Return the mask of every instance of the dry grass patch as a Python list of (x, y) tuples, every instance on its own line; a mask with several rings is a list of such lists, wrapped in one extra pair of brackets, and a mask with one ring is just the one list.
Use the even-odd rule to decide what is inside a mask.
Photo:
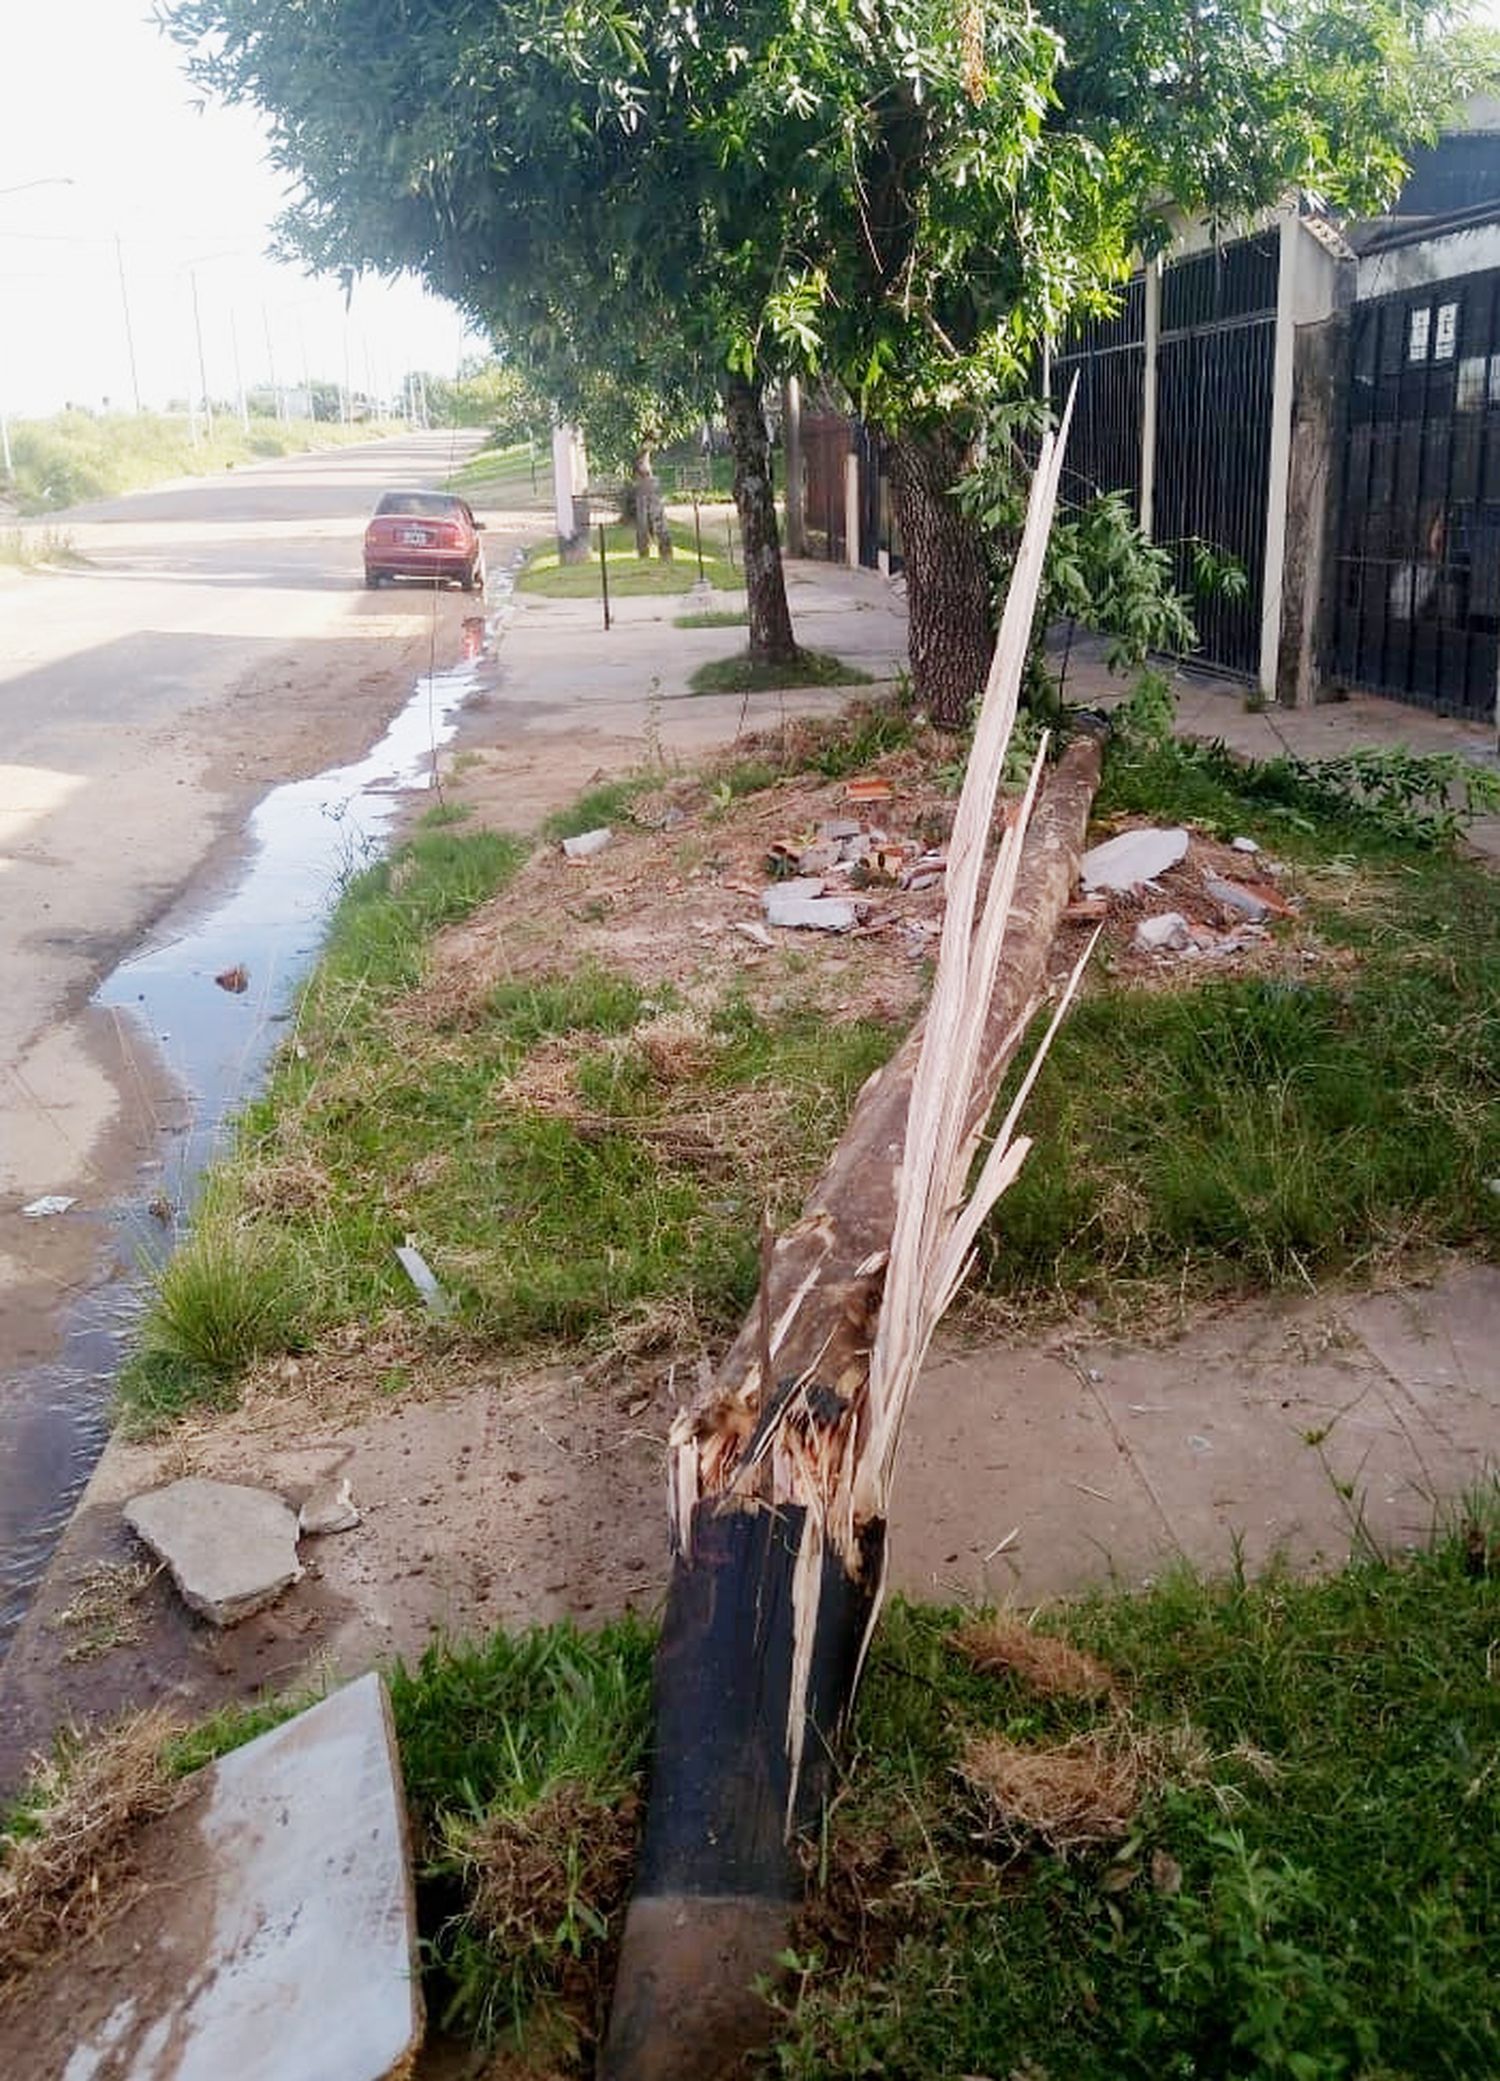
[(164, 1711), (157, 1708), (129, 1720), (105, 1737), (70, 1737), (51, 1758), (36, 1767), (22, 1805), (0, 1832), (0, 2007), (12, 2002), (23, 1990), (34, 1967), (53, 1963), (61, 1949), (95, 1936), (138, 1898), (132, 1881), (136, 1832), (144, 1822), (165, 1814), (188, 1794), (183, 1782), (172, 1777), (162, 1762), (163, 1749), (178, 1725)]
[(1041, 1697), (1088, 1700), (1115, 1696), (1118, 1688), (1114, 1675), (1102, 1662), (1055, 1636), (1038, 1631), (1012, 1614), (1000, 1614), (959, 1627), (950, 1637), (953, 1646), (975, 1668), (988, 1673), (1012, 1675)]
[(576, 1921), (594, 1935), (623, 1908), (633, 1866), (640, 1802), (631, 1794), (614, 1805), (603, 1804), (591, 1788), (577, 1780), (560, 1781), (523, 1812), (497, 1811), (450, 1834), (448, 1848), (458, 1856), (469, 1876), (469, 1914), (474, 1924), (502, 1951), (547, 1951), (567, 1942), (567, 1932)]
[(1022, 1745), (994, 1732), (974, 1736), (966, 1743), (957, 1769), (976, 1799), (985, 1831), (1016, 1852), (1039, 1843), (1063, 1856), (1125, 1838), (1146, 1790), (1160, 1770), (1155, 1743), (1118, 1725), (1079, 1734), (1057, 1745)]
[(141, 1596), (161, 1571), (159, 1563), (141, 1561), (115, 1564), (101, 1563), (80, 1577), (71, 1601), (50, 1621), (52, 1629), (72, 1634), (63, 1651), (63, 1660), (70, 1663), (91, 1659), (138, 1640), (142, 1631)]

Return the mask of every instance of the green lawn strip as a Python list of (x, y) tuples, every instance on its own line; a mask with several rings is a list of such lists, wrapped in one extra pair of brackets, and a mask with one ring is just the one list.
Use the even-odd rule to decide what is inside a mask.
[(485, 448), (462, 464), (447, 479), (448, 488), (462, 494), (477, 508), (491, 506), (510, 510), (532, 508), (550, 510), (553, 502), (551, 452), (538, 445), (534, 453), (524, 441), (499, 448)]
[[(729, 1325), (750, 1298), (760, 1199), (789, 1214), (818, 1157), (835, 1143), (857, 1086), (896, 1041), (893, 1032), (829, 1024), (812, 995), (770, 1018), (726, 1001), (715, 1056), (670, 1086), (653, 1073), (634, 1031), (673, 1001), (668, 983), (648, 992), (611, 974), (570, 968), (502, 990), (454, 1031), (413, 1031), (399, 1006), (423, 976), (431, 934), (501, 887), (524, 854), (516, 843), (440, 820), (348, 888), (288, 1050), (164, 1276), (122, 1388), (132, 1421), (160, 1425), (195, 1400), (224, 1404), (242, 1368), (393, 1310), (419, 1325), (422, 1307), (393, 1253), (413, 1234), (456, 1305), (453, 1320), (424, 1334), (491, 1346), (596, 1340), (621, 1314), (672, 1298), (710, 1328)], [(1167, 1292), (1298, 1282), (1434, 1243), (1493, 1251), (1500, 1240), (1500, 977), (1500, 886), (1440, 848), (1415, 846), (1358, 816), (1333, 823), (1302, 806), (1276, 846), (1302, 872), (1327, 959), (1281, 976), (1216, 978), (1172, 994), (1097, 983), (1065, 1027), (1030, 1104), (1035, 1150), (985, 1238), (981, 1277), (1011, 1304), (1043, 1312), (1089, 1300), (1119, 1313)], [(833, 778), (912, 740), (909, 718), (874, 704), (834, 728), (799, 729), (793, 763)], [(563, 1049), (564, 1103), (540, 1109), (509, 1093), (541, 1043)], [(590, 791), (552, 833), (628, 821), (639, 779)], [(1217, 822), (1271, 839), (1286, 805), (1264, 810), (1215, 774)], [(755, 756), (718, 776), (715, 800), (772, 783), (784, 759)], [(1106, 802), (1136, 783), (1133, 765), (1111, 761)], [(732, 1159), (702, 1123), (738, 1119)], [(1182, 813), (1156, 773), (1153, 814)], [(1201, 789), (1203, 769), (1189, 761), (1175, 785)]]
[[(164, 1271), (120, 1387), (125, 1417), (138, 1428), (160, 1427), (193, 1403), (230, 1403), (238, 1374), (255, 1359), (306, 1350), (327, 1334), (398, 1311), (420, 1326), (423, 1307), (393, 1253), (413, 1235), (455, 1305), (433, 1339), (511, 1350), (599, 1338), (631, 1310), (668, 1297), (688, 1305), (705, 1327), (728, 1327), (752, 1297), (761, 1203), (789, 1218), (861, 1085), (900, 1036), (870, 1023), (831, 1025), (814, 997), (765, 1017), (733, 995), (717, 1007), (717, 1034), (701, 1065), (663, 1079), (634, 1035), (675, 1001), (670, 985), (651, 992), (599, 968), (575, 967), (494, 988), (479, 1010), (451, 1029), (404, 1022), (401, 1004), (422, 975), (430, 936), (502, 885), (523, 855), (515, 842), (441, 821), (349, 885), (270, 1086), (244, 1113), (233, 1155), (214, 1172), (188, 1235)], [(568, 1102), (549, 1109), (511, 1091), (533, 1050), (561, 1046)], [(626, 808), (627, 796), (585, 799), (585, 824)]]
[(1084, 1298), (1115, 1306), (1138, 1285), (1256, 1286), (1330, 1275), (1394, 1251), (1443, 1244), (1493, 1251), (1500, 1245), (1500, 1199), (1486, 1182), (1500, 1171), (1500, 880), (1448, 851), (1392, 835), (1382, 817), (1298, 792), (1264, 798), (1264, 770), (1237, 779), (1229, 763), (1166, 752), (1109, 758), (1101, 805), (1253, 836), (1300, 869), (1308, 895), (1305, 915), (1326, 953), (1292, 976), (1211, 979), (1174, 993), (1112, 985), (1100, 976), (1060, 1034), (1028, 1108), (1035, 1150), (997, 1214), (984, 1247), (984, 1280), (1013, 1301), (1073, 1307)]
[[(637, 557), (633, 524), (617, 523), (605, 528), (611, 598), (682, 594), (690, 591), (700, 576), (692, 526), (673, 523), (670, 530), (675, 552), (672, 562)], [(520, 590), (554, 598), (593, 598), (601, 593), (597, 528), (592, 532), (588, 558), (576, 564), (561, 564), (556, 548), (541, 550), (531, 557), (517, 582)], [(725, 558), (705, 531), (703, 571), (705, 582), (720, 592), (744, 591), (744, 571)]]
[(1337, 2077), (1478, 2076), (1500, 2072), (1500, 1869), (1493, 1854), (1500, 1818), (1500, 1699), (1490, 1667), (1500, 1612), (1500, 1582), (1468, 1573), (1461, 1532), (1409, 1562), (1368, 1561), (1321, 1582), (1174, 1579), (1143, 1597), (1101, 1596), (1046, 1623), (1120, 1672), (1129, 1702), (1123, 1737), (1173, 1756), (1120, 1843), (1068, 1858), (999, 1841), (978, 1799), (954, 1774), (965, 1733), (991, 1728), (1024, 1745), (1052, 1743), (1107, 1720), (1112, 1708), (1039, 1700), (1012, 1678), (977, 1676), (946, 1647), (944, 1613), (896, 1607), (878, 1634), (857, 1717), (855, 1763), (820, 1860), (832, 1889), (801, 1935), (786, 2033), (765, 2070), (786, 2076), (1006, 2074), (1051, 2081), (1155, 2081), (1213, 2075), (1337, 2081)]
[(673, 618), (673, 627), (685, 629), (743, 627), (748, 625), (748, 613), (744, 611), (724, 610), (710, 610), (705, 612), (684, 614)]
[(791, 663), (767, 663), (743, 654), (703, 663), (689, 676), (689, 689), (698, 694), (734, 694), (818, 686), (871, 685), (871, 675), (831, 655), (811, 650), (800, 650)]

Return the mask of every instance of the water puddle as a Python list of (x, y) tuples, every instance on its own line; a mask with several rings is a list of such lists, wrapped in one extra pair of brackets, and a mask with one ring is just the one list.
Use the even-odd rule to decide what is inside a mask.
[[(201, 896), (168, 913), (148, 946), (109, 975), (92, 1000), (137, 1022), (183, 1092), (188, 1123), (167, 1151), (167, 1210), (186, 1208), (198, 1179), (222, 1146), (227, 1124), (255, 1093), (288, 1017), (295, 991), (319, 951), (331, 908), (347, 878), (378, 858), (411, 794), (435, 787), (439, 751), (453, 739), (464, 704), (495, 681), (494, 653), (511, 609), (515, 570), (492, 571), (483, 615), (466, 620), (461, 661), (423, 678), (378, 744), (361, 760), (276, 789), (258, 805), (249, 823), (245, 864), (224, 897), (204, 907)], [(0, 1657), (4, 1653), (107, 1438), (109, 1392), (139, 1300), (138, 1279), (123, 1271), (77, 1302), (64, 1321), (58, 1359), (4, 1383), (0, 1417), (7, 1448), (0, 1469)], [(123, 1259), (135, 1261), (170, 1244), (173, 1222), (153, 1223), (138, 1206), (114, 1214)]]

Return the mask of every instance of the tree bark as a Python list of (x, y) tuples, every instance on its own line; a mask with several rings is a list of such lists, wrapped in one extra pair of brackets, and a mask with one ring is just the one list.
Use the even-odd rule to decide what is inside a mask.
[(770, 452), (759, 384), (733, 374), (725, 382), (726, 414), (733, 455), (735, 496), (740, 521), (749, 613), (749, 657), (757, 663), (790, 664), (799, 658), (787, 601), (771, 473)]
[[(912, 1085), (921, 1046), (920, 1027), (861, 1092), (846, 1132), (799, 1219), (767, 1256), (760, 1297), (709, 1388), (673, 1427), (671, 1481), (675, 1558), (656, 1670), (652, 1784), (634, 1894), (627, 1917), (602, 2072), (607, 2081), (702, 2081), (740, 2071), (742, 2054), (769, 2034), (770, 2010), (754, 1983), (774, 1974), (799, 1891), (792, 1839), (818, 1820), (852, 1699), (864, 1635), (880, 1589), (886, 1526), (880, 1519), (853, 1522), (852, 1537), (839, 1540), (837, 1498), (825, 1484), (855, 1449), (895, 1215)], [(984, 1074), (975, 1091), (972, 1118), (986, 1117), (1046, 986), (1048, 953), (1073, 882), (1101, 766), (1097, 741), (1078, 739), (1056, 766), (1028, 829), (1006, 943), (985, 1027)], [(794, 1391), (798, 1411), (757, 1456)]]
[(892, 494), (901, 531), (909, 611), (909, 647), (914, 696), (935, 724), (961, 729), (985, 683), (994, 646), (994, 622), (991, 583), (979, 526), (962, 512), (951, 493), (969, 460), (964, 442), (953, 434), (895, 436), (889, 453)]

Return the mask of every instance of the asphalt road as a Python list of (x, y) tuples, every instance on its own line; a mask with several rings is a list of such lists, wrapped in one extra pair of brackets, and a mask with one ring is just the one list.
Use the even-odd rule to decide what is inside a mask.
[[(251, 806), (274, 785), (360, 756), (408, 697), (420, 672), (455, 658), (472, 601), (422, 588), (363, 590), (359, 536), (381, 489), (441, 482), (476, 437), (424, 434), (268, 464), (78, 509), (53, 521), (85, 560), (72, 568), (0, 576), (0, 1231), (0, 1428), (7, 1428), (4, 1383), (51, 1352), (61, 1309), (95, 1277), (104, 1236), (97, 1218), (149, 1157), (169, 1094), (105, 1013), (88, 1008), (94, 988), (182, 892), (231, 873)], [(77, 1210), (62, 1220), (25, 1219), (19, 1209), (43, 1193), (75, 1196)]]

